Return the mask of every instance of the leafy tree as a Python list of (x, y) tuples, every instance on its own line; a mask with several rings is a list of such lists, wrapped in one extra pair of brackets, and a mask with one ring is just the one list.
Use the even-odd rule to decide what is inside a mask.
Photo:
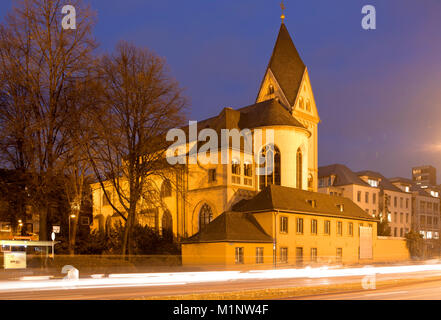
[(420, 258), (424, 256), (424, 241), (423, 236), (419, 233), (415, 231), (411, 230), (410, 232), (405, 235), (406, 241), (406, 245), (409, 251), (412, 258)]

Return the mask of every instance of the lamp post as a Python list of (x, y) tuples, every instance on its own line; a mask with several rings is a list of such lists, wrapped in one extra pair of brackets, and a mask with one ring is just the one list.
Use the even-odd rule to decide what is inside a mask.
[(71, 219), (75, 219), (76, 217), (76, 216), (75, 212), (79, 212), (80, 208), (80, 202), (76, 200), (74, 200), (71, 204), (71, 213), (69, 217), (69, 248), (70, 254), (72, 254), (71, 231)]
[(76, 215), (75, 214), (71, 214), (70, 216), (69, 214), (69, 238), (68, 236), (69, 242), (69, 249), (71, 249), (71, 219), (75, 219), (76, 217)]

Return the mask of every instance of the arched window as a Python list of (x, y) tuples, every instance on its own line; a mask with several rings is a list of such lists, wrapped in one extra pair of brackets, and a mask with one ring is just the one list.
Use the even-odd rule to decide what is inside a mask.
[(272, 145), (268, 145), (263, 147), (260, 155), (259, 174), (259, 185), (261, 190), (267, 186), (273, 184), (277, 185), (281, 185), (281, 157), (280, 150), (276, 146)]
[(296, 158), (296, 185), (298, 189), (302, 189), (303, 173), (303, 158), (302, 153), (300, 147), (297, 151)]
[(165, 210), (162, 217), (162, 233), (163, 237), (168, 239), (173, 237), (173, 222), (172, 217), (169, 211), (167, 210)]
[(311, 110), (311, 103), (309, 99), (307, 99), (306, 105), (306, 109), (309, 113)]
[(212, 221), (213, 217), (212, 209), (211, 208), (208, 204), (204, 204), (201, 208), (199, 214), (199, 231), (201, 231)]
[(299, 101), (299, 105), (300, 109), (304, 109), (304, 98), (302, 97), (300, 97)]
[(271, 84), (270, 83), (268, 90), (268, 95), (270, 95), (274, 94), (275, 90), (274, 91), (274, 86)]
[(162, 185), (161, 188), (161, 197), (163, 198), (167, 197), (171, 197), (172, 195), (172, 188), (171, 184), (169, 180), (165, 180)]

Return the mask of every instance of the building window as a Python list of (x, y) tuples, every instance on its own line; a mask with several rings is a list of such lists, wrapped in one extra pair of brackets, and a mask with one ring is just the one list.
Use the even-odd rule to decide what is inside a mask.
[(297, 218), (297, 234), (303, 234), (303, 218)]
[(404, 217), (403, 213), (400, 213), (400, 223), (403, 223), (403, 215)]
[(360, 202), (361, 202), (361, 196), (362, 192), (360, 191), (358, 191), (357, 194), (357, 201)]
[(425, 225), (425, 220), (426, 222), (425, 216), (421, 215), (420, 218), (420, 223), (421, 225)]
[(90, 225), (90, 220), (88, 216), (81, 216), (80, 219), (80, 225), (86, 226)]
[(287, 263), (288, 261), (288, 248), (286, 247), (281, 247), (280, 250), (280, 262), (283, 263)]
[(280, 217), (280, 233), (288, 233), (288, 217)]
[(324, 221), (324, 234), (326, 235), (330, 235), (331, 233), (331, 224), (329, 220), (325, 220), (327, 221)]
[(244, 167), (244, 184), (250, 186), (252, 186), (253, 185), (252, 180), (252, 175), (253, 177), (252, 170), (252, 165), (250, 162), (246, 161), (245, 160)]
[(397, 198), (395, 195), (394, 200), (394, 207), (397, 207), (398, 203), (397, 205)]
[(397, 227), (395, 227), (394, 230), (394, 237), (397, 237)]
[(257, 247), (256, 250), (256, 264), (260, 264), (264, 263), (264, 248), (262, 247)]
[(369, 192), (365, 192), (365, 202), (368, 203), (369, 201)]
[(368, 184), (372, 186), (373, 187), (378, 187), (378, 180), (370, 179), (368, 179)]
[(342, 261), (343, 252), (342, 254), (342, 248), (337, 248), (336, 251), (336, 261), (339, 263), (343, 262)]
[(268, 88), (268, 95), (270, 95), (274, 94), (275, 90), (274, 91), (274, 87), (271, 83)]
[(165, 180), (162, 184), (161, 189), (161, 196), (162, 198), (171, 197), (172, 195), (172, 188), (171, 184), (169, 180)]
[(403, 208), (403, 199), (404, 198), (400, 197), (400, 208)]
[(241, 182), (241, 176), (240, 178), (241, 172), (241, 168), (240, 161), (236, 159), (233, 159), (232, 162), (232, 183), (235, 184), (240, 184)]
[(394, 222), (397, 223), (398, 221), (398, 216), (397, 212), (394, 212)]
[(216, 169), (209, 169), (208, 172), (208, 179), (209, 183), (216, 182), (217, 180), (217, 176)]
[(306, 104), (306, 111), (310, 112), (311, 110), (311, 103), (309, 99), (307, 99)]
[(311, 222), (311, 234), (316, 235), (317, 235), (317, 221), (316, 219), (312, 219)]
[(201, 208), (199, 214), (199, 230), (201, 231), (212, 221), (213, 217), (212, 209), (211, 208), (208, 204), (204, 204)]
[(297, 247), (296, 250), (296, 264), (297, 266), (301, 266), (303, 263), (303, 248), (301, 247)]
[(235, 263), (238, 264), (243, 264), (244, 262), (244, 248), (242, 247), (236, 247), (235, 250)]
[(297, 150), (296, 159), (296, 186), (298, 189), (302, 189), (303, 171), (303, 156), (301, 151), (300, 148)]
[(409, 199), (406, 199), (406, 209), (410, 208), (409, 207)]
[[(110, 203), (107, 197), (106, 196), (106, 195), (103, 191), (102, 201), (102, 205), (105, 206), (109, 206), (110, 204)], [(110, 200), (112, 197), (112, 193), (108, 191), (107, 190), (107, 194)]]
[(165, 210), (162, 217), (162, 234), (164, 238), (171, 239), (173, 236), (173, 220), (170, 211), (166, 210)]
[(313, 177), (310, 173), (308, 176), (308, 189), (309, 191), (313, 191)]
[(373, 204), (376, 204), (376, 193), (373, 193)]
[(353, 236), (353, 224), (354, 223), (350, 222), (348, 224), (348, 232), (349, 236)]
[(310, 261), (313, 262), (317, 262), (317, 248), (311, 248), (311, 254)]
[(427, 225), (431, 226), (432, 224), (432, 216), (427, 216)]
[(304, 109), (304, 98), (302, 97), (300, 97), (299, 101), (299, 105), (300, 109)]
[(406, 223), (410, 222), (409, 221), (409, 213), (406, 213)]
[(281, 157), (279, 149), (273, 145), (268, 145), (263, 147), (261, 153), (260, 160), (264, 162), (259, 164), (260, 171), (259, 180), (260, 181), (259, 185), (261, 190), (268, 186), (272, 184), (277, 185), (281, 185)]
[(342, 223), (343, 222), (339, 221), (337, 223), (337, 235), (341, 236), (342, 234), (343, 229), (342, 231), (343, 226), (342, 228)]

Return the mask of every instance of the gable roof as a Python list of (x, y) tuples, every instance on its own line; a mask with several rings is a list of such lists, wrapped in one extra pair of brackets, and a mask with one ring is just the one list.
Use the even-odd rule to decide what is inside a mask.
[(188, 239), (183, 243), (200, 242), (254, 242), (269, 243), (273, 242), (272, 237), (265, 233), (265, 232), (252, 215), (240, 212), (225, 212), (219, 216), (210, 223), (201, 231)]
[[(321, 193), (313, 192), (292, 188), (274, 185), (270, 185), (264, 189), (252, 199), (248, 200), (242, 200), (234, 206), (232, 210), (244, 212), (277, 211), (275, 210), (318, 214), (328, 216), (376, 221), (377, 220), (367, 213), (348, 198), (333, 196)], [(313, 206), (307, 201), (315, 201), (316, 206)], [(343, 205), (344, 209), (342, 212), (339, 208), (338, 205)]]
[(379, 186), (386, 190), (397, 192), (405, 193), (404, 191), (394, 185), (385, 177), (381, 174), (380, 173), (368, 170), (364, 170), (366, 171), (362, 171), (355, 173), (359, 176), (368, 176), (368, 177), (381, 179), (379, 183)]
[(332, 175), (336, 175), (332, 186), (341, 186), (354, 184), (356, 185), (367, 186), (369, 187), (370, 185), (364, 181), (356, 174), (346, 166), (342, 164), (335, 164), (327, 166), (319, 167), (318, 172), (318, 178), (327, 177)]
[(290, 104), (293, 105), (297, 96), (306, 67), (299, 54), (284, 23), (282, 23), (279, 32), (278, 36), (267, 70), (270, 69), (279, 84)]

